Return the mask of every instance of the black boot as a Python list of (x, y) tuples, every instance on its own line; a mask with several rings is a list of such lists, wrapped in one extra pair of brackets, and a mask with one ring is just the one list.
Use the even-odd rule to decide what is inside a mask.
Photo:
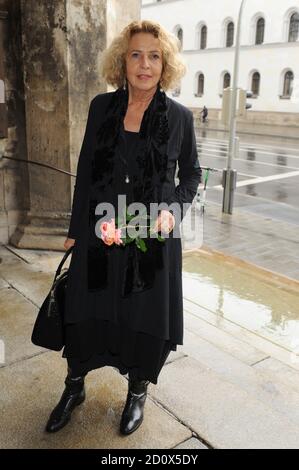
[(84, 376), (72, 378), (70, 368), (68, 374), (65, 380), (65, 384), (66, 386), (60, 400), (56, 406), (52, 411), (46, 426), (46, 431), (52, 433), (57, 431), (64, 427), (70, 420), (73, 409), (80, 404), (85, 400)]
[(143, 413), (145, 402), (147, 395), (147, 387), (150, 381), (134, 379), (129, 376), (128, 392), (127, 397), (126, 403), (122, 414), (120, 426), (120, 432), (125, 435), (130, 434), (136, 430), (141, 424), (143, 420)]

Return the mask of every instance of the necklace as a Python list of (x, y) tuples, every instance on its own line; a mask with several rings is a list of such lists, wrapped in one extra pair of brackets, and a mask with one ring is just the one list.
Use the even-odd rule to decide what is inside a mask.
[(128, 138), (125, 131), (125, 128), (123, 127), (124, 134), (125, 146), (125, 159), (122, 157), (121, 157), (123, 161), (125, 164), (125, 182), (127, 185), (130, 181), (128, 170), (128, 147), (127, 138)]
[[(124, 125), (122, 129), (123, 131), (124, 138), (125, 144), (125, 159), (120, 153), (120, 157), (125, 166), (125, 182), (126, 184), (130, 183), (130, 178), (128, 166), (128, 147), (129, 149), (128, 142), (129, 134), (127, 133), (126, 135), (126, 131), (124, 127)], [(132, 131), (131, 134), (139, 135), (138, 134), (138, 133)]]

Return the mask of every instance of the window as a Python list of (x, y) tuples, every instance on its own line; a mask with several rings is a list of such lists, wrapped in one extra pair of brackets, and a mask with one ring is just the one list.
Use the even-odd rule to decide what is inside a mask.
[(227, 26), (226, 43), (226, 47), (231, 47), (233, 45), (234, 39), (234, 24), (233, 22), (229, 22)]
[(224, 75), (223, 80), (223, 89), (228, 88), (226, 87), (230, 87), (230, 83), (231, 77), (229, 73), (227, 71)]
[(205, 49), (207, 45), (207, 26), (203, 25), (205, 26), (202, 26), (200, 36), (200, 49)]
[(197, 87), (197, 91), (196, 96), (202, 96), (204, 93), (204, 76), (201, 72), (198, 76)]
[(283, 97), (290, 97), (292, 93), (292, 89), (293, 85), (294, 75), (292, 71), (287, 71), (284, 76), (283, 89)]
[(183, 46), (183, 32), (182, 28), (179, 28), (177, 32), (177, 36), (181, 44), (181, 50)]
[(264, 18), (259, 18), (256, 24), (256, 33), (255, 44), (261, 44), (264, 42), (264, 38), (265, 22)]
[(259, 95), (260, 83), (260, 74), (257, 72), (255, 72), (252, 76), (252, 84), (251, 89), (254, 97), (257, 97)]
[(288, 41), (291, 42), (295, 42), (298, 40), (299, 24), (299, 13), (296, 12), (292, 14), (290, 18), (289, 29), (289, 34)]

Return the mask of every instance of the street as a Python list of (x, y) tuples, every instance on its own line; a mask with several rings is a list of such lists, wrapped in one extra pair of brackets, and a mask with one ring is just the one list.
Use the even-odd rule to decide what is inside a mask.
[[(233, 162), (233, 168), (237, 170), (237, 188), (235, 192), (234, 207), (240, 209), (295, 224), (299, 224), (298, 190), (299, 186), (299, 140), (287, 138), (240, 134), (240, 149), (239, 156)], [(198, 153), (201, 165), (220, 169), (218, 173), (210, 172), (207, 190), (207, 202), (222, 204), (223, 191), (221, 186), (222, 170), (226, 166), (228, 146), (228, 137), (223, 132), (200, 129), (197, 133), (197, 143)]]

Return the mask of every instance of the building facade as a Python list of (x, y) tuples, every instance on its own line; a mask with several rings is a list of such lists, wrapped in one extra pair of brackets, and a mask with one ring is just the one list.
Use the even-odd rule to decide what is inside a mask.
[[(253, 97), (247, 101), (252, 104), (252, 109), (247, 114), (246, 119), (252, 122), (299, 126), (299, 0), (247, 0), (244, 5), (241, 28), (241, 46), (240, 50), (239, 87), (253, 92)], [(194, 110), (202, 109), (205, 104), (212, 112), (212, 116), (219, 119), (222, 102), (223, 88), (232, 85), (238, 14), (241, 1), (231, 0), (152, 0), (142, 0), (141, 18), (156, 20), (181, 40), (183, 57), (187, 67), (187, 72), (178, 90), (172, 94), (176, 99)]]

